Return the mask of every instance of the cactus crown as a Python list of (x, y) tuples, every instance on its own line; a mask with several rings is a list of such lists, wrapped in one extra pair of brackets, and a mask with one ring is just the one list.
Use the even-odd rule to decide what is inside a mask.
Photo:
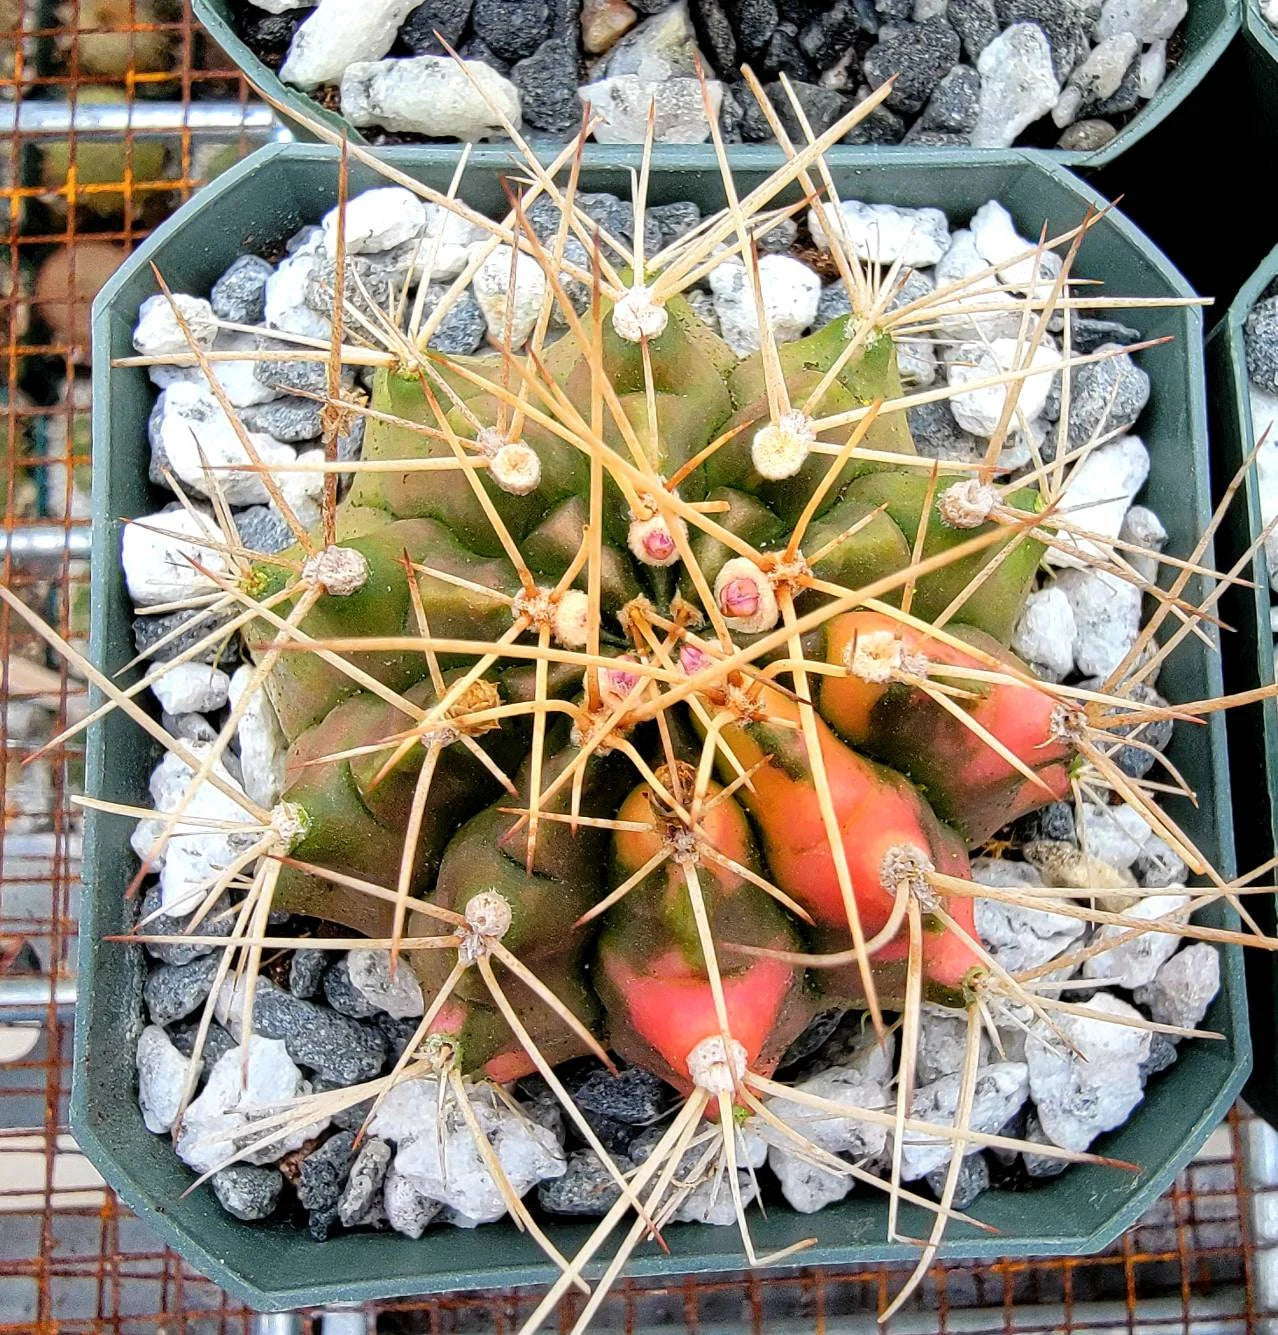
[[(1097, 539), (1058, 505), (1075, 448), (1004, 477), (999, 460), (1048, 322), (1071, 319), (1070, 267), (1092, 219), (1017, 258), (900, 306), (901, 267), (869, 264), (845, 233), (823, 151), (851, 122), (795, 146), (775, 122), (789, 162), (741, 200), (724, 165), (725, 208), (655, 254), (644, 253), (646, 163), (635, 184), (633, 244), (604, 231), (577, 206), (573, 149), (548, 166), (526, 153), (527, 180), (498, 221), (344, 146), (336, 212), (331, 346), (281, 334), (292, 358), (326, 366), (324, 484), (315, 515), (291, 501), (288, 471), (266, 465), (242, 426), (243, 471), (258, 474), (297, 542), (274, 558), (244, 551), (222, 497), (226, 474), (207, 467), (203, 486), (220, 529), (208, 538), (195, 620), (213, 606), (234, 609), (255, 668), (225, 727), (201, 756), (148, 718), (144, 725), (193, 772), (186, 798), (165, 816), (141, 877), (176, 833), (196, 792), (210, 785), (244, 812), (244, 854), (201, 891), (186, 931), (194, 934), (229, 888), (237, 929), (223, 949), (223, 972), (238, 961), (246, 1033), (272, 909), (323, 918), (390, 950), (393, 967), (414, 969), (428, 1002), (420, 1027), (390, 1076), (313, 1096), (255, 1124), (256, 1145), (427, 1072), (465, 1107), (475, 1082), (541, 1072), (622, 1188), (609, 1226), (637, 1212), (623, 1254), (672, 1210), (674, 1170), (712, 1113), (722, 1131), (718, 1156), (739, 1206), (737, 1124), (768, 1119), (777, 1060), (819, 1007), (860, 1006), (884, 1035), (887, 1010), (903, 1015), (896, 1111), (855, 1108), (806, 1094), (815, 1109), (902, 1128), (910, 1118), (918, 1009), (925, 997), (967, 1012), (967, 1056), (954, 1126), (911, 1125), (918, 1133), (985, 1144), (969, 1127), (982, 1025), (1008, 1005), (1052, 1020), (1072, 1004), (1000, 969), (976, 937), (967, 855), (1011, 820), (1052, 799), (1113, 790), (1200, 871), (1204, 860), (1111, 752), (1156, 715), (1133, 691), (1182, 637), (1207, 614), (1188, 602), (1181, 577), (1167, 593), (1135, 571), (1119, 541)], [(946, 465), (917, 454), (896, 349), (971, 303), (1020, 317), (999, 424), (977, 464)], [(1153, 594), (1155, 610), (1129, 658), (1095, 691), (1041, 681), (1006, 646), (1044, 554), (1063, 550)], [(404, 290), (374, 303), (344, 245), (347, 151), (485, 238), (433, 310)], [(581, 1053), (644, 1064), (688, 1096), (647, 1162), (625, 1179), (561, 1085), (555, 1065)], [(809, 211), (852, 312), (791, 343), (774, 339), (758, 254), (770, 231)], [(287, 787), (273, 808), (251, 799), (217, 766), (245, 710), (266, 695), (290, 745)], [(507, 277), (504, 329), (480, 357), (446, 357), (430, 347), (451, 302), (480, 271)], [(698, 319), (684, 296), (714, 264), (738, 266), (759, 314), (752, 353), (741, 357)], [(901, 1186), (899, 1155), (878, 1175), (803, 1144), (819, 1163), (888, 1192), (927, 1206), (937, 1218), (924, 1268), (950, 1215), (960, 1155), (956, 1153), (938, 1205)], [(507, 1203), (562, 1268), (535, 1324), (601, 1244), (565, 1261), (512, 1190)], [(218, 361), (172, 305), (190, 351), (167, 360), (199, 367), (224, 405)], [(1052, 248), (1065, 252), (1055, 281), (1009, 282), (1013, 266), (1035, 275)], [(1148, 921), (1092, 911), (1081, 898), (1060, 911), (1145, 931)], [(358, 419), (365, 428), (361, 458), (339, 461), (337, 440)], [(145, 720), (133, 696), (95, 672), (112, 702)], [(1061, 376), (1104, 353), (1055, 360)], [(533, 226), (548, 201), (558, 225)], [(527, 311), (510, 294), (540, 292)]]

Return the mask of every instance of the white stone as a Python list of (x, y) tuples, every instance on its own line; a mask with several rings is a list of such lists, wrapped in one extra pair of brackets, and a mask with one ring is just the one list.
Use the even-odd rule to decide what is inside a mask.
[[(982, 1068), (977, 1076), (968, 1127), (984, 1133), (995, 1134), (1024, 1104), (1028, 1090), (1027, 1069), (1023, 1062), (997, 1062)], [(952, 1157), (954, 1142), (937, 1134), (920, 1131), (906, 1131), (901, 1138), (901, 1176), (904, 1181), (913, 1181), (947, 1164)], [(961, 1074), (951, 1074), (916, 1089), (911, 1105), (911, 1117), (942, 1127), (953, 1127), (958, 1109), (962, 1080)], [(968, 1143), (963, 1153), (974, 1153), (981, 1147)]]
[(174, 509), (140, 517), (123, 528), (121, 560), (130, 597), (137, 607), (151, 606), (178, 601), (215, 588), (210, 580), (195, 568), (194, 562), (219, 575), (227, 573), (227, 558), (212, 544), (223, 545), (224, 539), (212, 518), (203, 512)]
[[(253, 801), (269, 810), (276, 804), (284, 788), (286, 771), (287, 744), (268, 694), (264, 689), (257, 689), (246, 706), (237, 726), (236, 737), (246, 792)], [(238, 707), (253, 674), (252, 666), (243, 663), (231, 676), (228, 687), (228, 699), (233, 709)]]
[[(700, 82), (695, 78), (677, 77), (661, 81), (649, 80), (639, 75), (623, 74), (582, 85), (578, 94), (594, 116), (600, 117), (593, 130), (595, 140), (602, 144), (635, 144), (644, 142), (650, 106), (654, 108), (654, 143), (703, 143), (711, 134)], [(718, 80), (708, 79), (705, 86), (712, 114), (717, 123), (722, 103), (723, 87)]]
[[(1036, 297), (1046, 300), (1063, 264), (1060, 255), (1048, 249), (1038, 253), (1036, 245), (1020, 235), (1008, 210), (997, 201), (991, 200), (978, 209), (971, 219), (970, 227), (974, 246), (984, 262), (996, 266), (998, 280), (1024, 291), (1034, 288)], [(1011, 316), (1019, 327), (1021, 311), (1014, 311)]]
[[(1106, 981), (1110, 985), (1131, 990), (1151, 983), (1161, 967), (1175, 954), (1182, 937), (1172, 932), (1149, 931), (1115, 945), (1084, 961), (1083, 976)], [(1143, 897), (1125, 908), (1124, 917), (1142, 920), (1179, 924), (1185, 920), (1185, 909), (1191, 901), (1188, 894), (1160, 894)], [(1097, 929), (1091, 944), (1098, 945), (1119, 941), (1135, 929), (1117, 925), (1104, 925)]]
[(1278, 27), (1278, 0), (1260, 0), (1260, 12), (1267, 23), (1274, 27)]
[[(187, 1107), (175, 1145), (177, 1155), (199, 1173), (215, 1170), (233, 1157), (238, 1144), (252, 1141), (251, 1122), (276, 1110), (271, 1107), (310, 1091), (297, 1066), (289, 1059), (284, 1042), (252, 1035), (245, 1047), (232, 1047), (217, 1061), (201, 1094)], [(273, 1162), (313, 1138), (329, 1124), (326, 1119), (303, 1126), (244, 1157), (247, 1162), (260, 1165)]]
[[(916, 1055), (916, 1082), (924, 1085), (962, 1070), (965, 1059), (968, 1026), (966, 1012), (924, 1002), (919, 1019), (919, 1036)], [(981, 1053), (980, 1065), (986, 1064), (989, 1056), (989, 1039), (983, 1029), (978, 1038)]]
[(139, 1104), (147, 1129), (157, 1134), (169, 1131), (177, 1117), (187, 1076), (188, 1061), (171, 1042), (166, 1032), (158, 1025), (147, 1025), (139, 1037), (136, 1053), (136, 1062), (139, 1084)]
[(305, 89), (336, 83), (352, 63), (377, 60), (391, 48), (399, 28), (414, 5), (414, 0), (321, 0), (314, 12), (297, 30), (279, 72), (283, 82)]
[(342, 114), (356, 126), (379, 126), (395, 132), (417, 133), (436, 138), (450, 138), (471, 142), (505, 133), (503, 117), (518, 129), (521, 121), (519, 94), (513, 83), (481, 61), (456, 62), (447, 57), (423, 56), (410, 58), (350, 63), (342, 76), (340, 94)]
[(300, 8), (310, 7), (311, 0), (248, 0), (254, 7), (276, 15)]
[[(213, 375), (229, 402), (236, 408), (245, 408), (268, 402), (282, 396), (283, 391), (264, 383), (256, 374), (259, 363), (253, 356), (242, 359), (213, 361), (210, 365)], [(220, 331), (213, 345), (216, 351), (242, 351), (253, 353), (257, 351), (257, 335), (237, 331)], [(203, 372), (198, 372), (196, 376), (188, 379), (212, 393)]]
[(1122, 869), (1128, 868), (1136, 860), (1152, 832), (1144, 818), (1135, 808), (1123, 803), (1103, 806), (1094, 802), (1088, 802), (1083, 807), (1079, 841), (1091, 856), (1097, 857), (1111, 866)]
[(1060, 91), (1053, 67), (1050, 48), (1042, 29), (1034, 23), (1018, 23), (1007, 28), (986, 46), (976, 62), (981, 81), (977, 118), (970, 140), (972, 147), (1010, 147), (1022, 131), (1054, 107)]
[(420, 1238), (426, 1227), (441, 1211), (441, 1205), (420, 1193), (410, 1179), (398, 1172), (392, 1163), (385, 1180), (383, 1194), (383, 1201), (388, 1223), (398, 1232), (415, 1239)]
[(484, 228), (439, 205), (427, 203), (424, 233), (409, 255), (415, 281), (428, 283), (454, 279), (465, 268), (473, 245), (489, 235)]
[[(804, 263), (788, 256), (768, 253), (758, 260), (759, 284), (763, 299), (764, 318), (775, 342), (779, 344), (799, 339), (816, 318), (821, 288), (820, 277)], [(734, 259), (722, 262), (710, 272), (709, 278), (723, 337), (739, 356), (745, 357), (760, 347), (759, 319), (752, 279), (748, 277), (743, 263)]]
[(316, 250), (312, 245), (300, 248), (282, 260), (266, 281), (264, 322), (268, 327), (310, 338), (328, 340), (331, 336), (331, 322), (306, 302), (307, 287), (316, 266)]
[[(367, 190), (349, 200), (344, 211), (344, 241), (347, 254), (375, 253), (390, 250), (421, 235), (426, 228), (427, 205), (408, 189), (398, 186), (387, 186)], [(324, 248), (330, 259), (337, 257), (338, 211), (335, 207), (322, 220)]]
[[(219, 873), (256, 841), (257, 833), (221, 830), (188, 823), (179, 818), (174, 836), (169, 840), (160, 879), (162, 903), (166, 915), (184, 915), (194, 911)], [(241, 804), (212, 782), (201, 782), (182, 814), (198, 821), (247, 825), (254, 820)], [(150, 777), (150, 794), (157, 814), (176, 811), (193, 779), (195, 772), (173, 753), (166, 753)], [(232, 793), (244, 792), (219, 759), (210, 772)], [(189, 742), (186, 748), (194, 760), (202, 764), (211, 750), (208, 743)]]
[(1104, 571), (1065, 569), (1055, 580), (1056, 587), (1064, 591), (1074, 613), (1076, 628), (1074, 655), (1076, 667), (1082, 675), (1105, 677), (1119, 665), (1135, 643), (1140, 629), (1141, 594), (1139, 588)]
[[(1070, 85), (1079, 89), (1087, 101), (1100, 101), (1112, 96), (1118, 89), (1125, 74), (1140, 49), (1140, 44), (1133, 34), (1125, 31), (1116, 33), (1102, 40), (1075, 69), (1070, 76)], [(1069, 121), (1055, 120), (1061, 127)]]
[[(1016, 337), (1021, 322), (1016, 311), (978, 309), (1006, 302), (1006, 297), (998, 291), (999, 281), (989, 262), (979, 250), (972, 232), (965, 228), (953, 232), (950, 247), (936, 264), (934, 274), (937, 289), (944, 297), (944, 305), (936, 304), (936, 320), (944, 333), (955, 338), (973, 338), (987, 342), (1000, 337)], [(950, 294), (945, 291), (959, 282), (962, 287)]]
[(1103, 540), (1118, 538), (1129, 507), (1147, 479), (1150, 468), (1149, 453), (1141, 438), (1126, 434), (1093, 449), (1071, 471), (1063, 487), (1058, 508), (1061, 516), (1099, 538), (1076, 536), (1063, 532), (1059, 535), (1063, 543), (1073, 550), (1049, 549), (1046, 560), (1057, 567), (1083, 567), (1097, 560), (1112, 560), (1113, 548)]
[[(1257, 488), (1261, 511), (1262, 525), (1268, 525), (1278, 513), (1278, 396), (1270, 393), (1249, 382), (1249, 402), (1252, 427), (1252, 441), (1259, 444), (1256, 460)], [(1272, 585), (1278, 590), (1278, 525), (1274, 526), (1265, 541), (1265, 550)]]
[[(1066, 1149), (1084, 1151), (1098, 1134), (1122, 1124), (1144, 1096), (1139, 1066), (1149, 1054), (1150, 1032), (1113, 1021), (1062, 1013), (1053, 1016), (1053, 1028), (1040, 1019), (1035, 1022), (1026, 1050), (1030, 1089), (1043, 1131), (1051, 1142)], [(1088, 1009), (1130, 1019), (1142, 1017), (1133, 1007), (1108, 993), (1099, 992), (1087, 1003)]]
[[(860, 259), (887, 265), (900, 260), (904, 265), (915, 268), (935, 265), (951, 246), (951, 235), (945, 214), (935, 207), (905, 208), (887, 204), (868, 204), (850, 199), (841, 203), (838, 215), (830, 219), (830, 210), (826, 210), (827, 218), (838, 226), (844, 241)], [(831, 248), (818, 212), (813, 208), (808, 215), (809, 227), (814, 241), (823, 251)]]
[(1104, 0), (1095, 30), (1098, 42), (1123, 31), (1132, 33), (1142, 45), (1171, 37), (1188, 12), (1188, 0)]
[[(133, 346), (137, 354), (148, 357), (190, 353), (190, 345), (178, 322), (168, 297), (162, 293), (147, 298), (140, 306), (138, 322), (133, 333)], [(211, 347), (217, 332), (217, 322), (210, 304), (206, 299), (175, 292), (173, 301), (190, 328), (191, 336), (200, 347), (206, 349)]]
[[(294, 463), (296, 451), (265, 433), (249, 432), (231, 421), (208, 387), (178, 382), (161, 395), (159, 421), (154, 431), (172, 472), (185, 487), (204, 497), (219, 494), (232, 506), (264, 504), (271, 498), (257, 466)], [(241, 438), (242, 430), (257, 457), (256, 461)]]
[(540, 312), (547, 285), (545, 275), (537, 261), (523, 252), (518, 252), (515, 267), (513, 294), (511, 288), (511, 247), (500, 244), (476, 270), (473, 281), (474, 294), (484, 316), (490, 336), (501, 344), (508, 342), (512, 350), (521, 347), (532, 332)]
[(1217, 948), (1209, 942), (1198, 942), (1189, 945), (1174, 955), (1159, 968), (1152, 982), (1137, 989), (1134, 994), (1136, 1002), (1147, 1009), (1152, 1019), (1159, 1023), (1185, 1028), (1197, 1028), (1220, 987), (1220, 960)]
[[(1168, 534), (1159, 516), (1143, 505), (1132, 505), (1125, 515), (1118, 536), (1125, 542), (1134, 544), (1146, 549), (1152, 554), (1161, 553), (1168, 539)], [(1147, 556), (1131, 551), (1124, 551), (1124, 557), (1142, 577), (1152, 583), (1156, 580), (1160, 567), (1153, 555)]]
[[(723, 1227), (735, 1227), (738, 1221), (732, 1193), (725, 1179), (720, 1179), (712, 1163), (709, 1172), (682, 1201), (672, 1216), (674, 1221), (707, 1224)], [(758, 1195), (756, 1175), (745, 1168), (759, 1169), (767, 1159), (767, 1145), (756, 1126), (756, 1119), (749, 1119), (743, 1124), (734, 1127), (735, 1151), (738, 1164), (738, 1184), (743, 1205), (750, 1205)], [(699, 1148), (688, 1152), (681, 1165), (681, 1171), (690, 1171), (705, 1151)]]
[(1012, 637), (1011, 649), (1029, 664), (1046, 668), (1058, 681), (1068, 675), (1074, 668), (1073, 645), (1077, 633), (1073, 610), (1064, 592), (1051, 584), (1028, 595)]
[(1138, 93), (1141, 98), (1147, 100), (1153, 97), (1165, 80), (1167, 72), (1167, 40), (1153, 42), (1141, 56), (1138, 69)]
[[(975, 924), (978, 936), (998, 963), (1011, 974), (1034, 969), (1065, 953), (1086, 931), (1086, 922), (1051, 911), (1050, 907), (1028, 907), (1004, 901), (977, 899), (974, 906)], [(1042, 875), (1030, 864), (976, 857), (972, 863), (972, 877), (976, 882), (996, 888), (1039, 887), (1043, 885)], [(1054, 901), (1044, 897), (1035, 901), (1050, 906)]]
[(230, 678), (226, 673), (208, 663), (184, 662), (169, 667), (162, 677), (150, 687), (165, 711), (171, 714), (196, 713), (209, 713), (220, 709), (227, 701)]
[(284, 500), (302, 526), (309, 529), (314, 527), (321, 521), (325, 474), (322, 468), (326, 458), (324, 448), (315, 447), (297, 454), (293, 461), (298, 465), (313, 466), (315, 471), (306, 471), (302, 468), (276, 474), (275, 481), (278, 489)]
[[(946, 353), (950, 386), (959, 386), (984, 380), (1026, 366), (1048, 368), (1041, 372), (1021, 378), (1011, 423), (1014, 428), (1020, 420), (1028, 423), (1039, 416), (1046, 402), (1053, 381), (1053, 369), (1059, 364), (1059, 354), (1046, 338), (1026, 360), (1027, 348), (1013, 338), (997, 338), (987, 346), (976, 343), (965, 343)], [(956, 392), (948, 401), (958, 425), (973, 434), (988, 438), (995, 433), (1014, 382), (1004, 382)]]
[(422, 988), (408, 961), (401, 958), (392, 978), (389, 949), (354, 949), (347, 955), (347, 965), (351, 984), (367, 1003), (399, 1019), (421, 1016), (425, 1011)]
[[(398, 1144), (394, 1167), (421, 1195), (445, 1204), (467, 1223), (492, 1222), (506, 1214), (505, 1201), (477, 1149), (460, 1110), (448, 1106), (442, 1125), (438, 1120), (437, 1083), (433, 1078), (403, 1081), (390, 1091), (370, 1123), (370, 1132)], [(567, 1166), (562, 1147), (553, 1133), (515, 1113), (492, 1098), (477, 1092), (470, 1101), (477, 1119), (516, 1194), (522, 1196), (539, 1181), (562, 1176)]]

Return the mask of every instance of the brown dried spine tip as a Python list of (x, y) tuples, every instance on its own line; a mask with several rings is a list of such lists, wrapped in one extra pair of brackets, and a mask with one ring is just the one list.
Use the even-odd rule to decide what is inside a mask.
[[(628, 534), (628, 545), (635, 558), (647, 566), (668, 567), (680, 560), (678, 546), (669, 523), (663, 515), (655, 514), (647, 518), (632, 518)], [(674, 523), (680, 536), (686, 538), (686, 526), (681, 518), (675, 516)]]
[(751, 450), (754, 466), (762, 477), (771, 481), (780, 481), (797, 474), (809, 456), (816, 437), (811, 419), (801, 411), (791, 410), (781, 414), (776, 422), (768, 422), (754, 434)]
[(951, 527), (963, 529), (978, 527), (986, 521), (999, 501), (999, 495), (995, 488), (973, 476), (953, 484), (938, 499), (938, 510), (942, 521)]
[(730, 1093), (743, 1081), (747, 1069), (748, 1055), (744, 1046), (736, 1040), (729, 1040), (726, 1046), (722, 1036), (714, 1035), (701, 1041), (687, 1054), (686, 1063), (693, 1084), (711, 1094)]
[(665, 329), (669, 318), (665, 307), (653, 301), (650, 288), (639, 283), (625, 292), (615, 304), (612, 315), (613, 326), (616, 333), (628, 342), (637, 343), (646, 338), (657, 338)]
[(541, 484), (541, 466), (539, 457), (534, 450), (522, 442), (513, 442), (502, 445), (491, 457), (489, 472), (495, 484), (509, 494), (520, 496), (529, 494)]
[(779, 619), (779, 609), (770, 577), (748, 558), (736, 557), (726, 561), (717, 575), (714, 588), (716, 602), (730, 629), (748, 633), (759, 633), (773, 628)]
[(364, 556), (353, 548), (332, 546), (315, 553), (306, 559), (302, 568), (302, 581), (331, 596), (346, 597), (362, 589), (367, 581), (369, 573), (368, 563)]

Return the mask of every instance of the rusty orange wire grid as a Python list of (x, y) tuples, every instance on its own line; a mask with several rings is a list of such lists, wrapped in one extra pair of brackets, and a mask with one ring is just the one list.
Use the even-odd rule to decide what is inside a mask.
[[(181, 4), (166, 21), (140, 21), (138, 0), (0, 1), (0, 341), (0, 409), (5, 415), (0, 441), (0, 577), (72, 641), (83, 641), (87, 622), (88, 306), (104, 273), (220, 167), (281, 133)], [(277, 1335), (366, 1332), (515, 1332), (535, 1304), (529, 1293), (458, 1294), (349, 1309), (258, 1318), (191, 1270), (120, 1204), (78, 1152), (67, 1129), (80, 847), (79, 824), (69, 800), (79, 781), (81, 749), (73, 742), (31, 766), (22, 760), (84, 710), (85, 689), (4, 609), (0, 614), (0, 988), (0, 1335), (88, 1332)], [(1124, 1332), (1128, 1335), (1278, 1333), (1278, 1137), (1239, 1106), (1153, 1210), (1103, 1255), (940, 1265), (888, 1329), (891, 1335)], [(675, 1283), (623, 1282), (602, 1306), (596, 1327), (604, 1331), (766, 1332), (770, 1335), (872, 1330), (902, 1271), (887, 1266), (695, 1277)], [(104, 74), (101, 38), (123, 39), (113, 57), (123, 68)], [(575, 1317), (570, 1303), (559, 1318), (566, 1331)]]

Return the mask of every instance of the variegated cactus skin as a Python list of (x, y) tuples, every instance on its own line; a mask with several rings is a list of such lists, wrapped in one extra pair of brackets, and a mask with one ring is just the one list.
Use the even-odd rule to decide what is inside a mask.
[[(950, 528), (936, 500), (958, 476), (889, 461), (916, 454), (903, 411), (875, 416), (862, 444), (832, 480), (826, 476), (852, 428), (828, 433), (793, 475), (769, 481), (757, 469), (750, 441), (770, 412), (768, 373), (758, 353), (742, 361), (675, 296), (664, 331), (642, 350), (599, 321), (602, 356), (570, 332), (536, 361), (441, 360), (435, 376), (377, 371), (363, 457), (367, 460), (451, 458), (508, 438), (521, 376), (539, 378), (517, 431), (541, 463), (536, 486), (514, 495), (486, 468), (360, 472), (337, 513), (336, 540), (366, 557), (370, 579), (350, 597), (322, 596), (300, 625), (316, 640), (431, 636), (447, 690), (478, 657), (449, 645), (507, 640), (521, 595), (552, 588), (578, 558), (590, 517), (591, 459), (579, 437), (621, 413), (632, 425), (630, 441), (611, 424), (597, 428), (622, 457), (636, 454), (720, 525), (690, 527), (684, 536), (698, 569), (665, 550), (636, 551), (632, 501), (609, 472), (602, 477), (599, 652), (617, 656), (647, 651), (627, 634), (626, 608), (640, 608), (701, 636), (690, 672), (711, 661), (714, 637), (705, 597), (740, 542), (779, 556), (807, 510), (801, 554), (817, 554), (793, 592), (796, 616), (925, 562), (909, 583), (909, 624), (856, 606), (802, 637), (805, 660), (839, 671), (811, 677), (815, 729), (785, 671), (721, 730), (717, 783), (749, 778), (698, 820), (696, 838), (599, 917), (577, 925), (611, 890), (637, 873), (678, 823), (649, 785), (634, 788), (634, 764), (605, 745), (544, 807), (531, 856), (522, 808), (577, 756), (588, 728), (552, 720), (534, 785), (528, 766), (528, 717), (478, 730), (473, 741), (518, 782), (512, 796), (461, 741), (444, 738), (413, 864), (410, 893), (461, 913), (474, 894), (496, 890), (511, 906), (507, 943), (606, 1046), (687, 1088), (686, 1037), (714, 1020), (702, 951), (684, 882), (694, 867), (714, 941), (773, 950), (773, 956), (719, 954), (730, 1020), (752, 1063), (767, 1070), (815, 1002), (865, 1003), (858, 966), (811, 970), (780, 955), (849, 950), (849, 907), (837, 863), (845, 859), (859, 927), (868, 940), (892, 921), (899, 883), (889, 872), (901, 851), (944, 874), (967, 877), (967, 853), (1007, 821), (1067, 790), (1071, 747), (1051, 731), (1051, 703), (1005, 646), (1044, 549), (1011, 529), (975, 550), (994, 525)], [(390, 751), (326, 760), (411, 730), (414, 722), (314, 653), (283, 654), (268, 684), (291, 748), (288, 793), (311, 820), (299, 858), (384, 885), (398, 862), (422, 746), (385, 765)], [(856, 327), (851, 315), (777, 351), (789, 401), (800, 406), (819, 390), (821, 414), (851, 413), (901, 396), (893, 342), (882, 333), (836, 366)], [(857, 656), (886, 635), (897, 658), (921, 672), (999, 662), (1025, 675), (1023, 686), (972, 686), (959, 705), (1022, 764), (1018, 767), (909, 683), (857, 676)], [(433, 1025), (458, 1043), (464, 1067), (506, 1080), (532, 1067), (478, 979), (462, 980)], [(925, 995), (956, 1005), (980, 961), (970, 945), (972, 899), (941, 896), (923, 911)], [(343, 656), (427, 712), (439, 699), (422, 651), (377, 649)], [(296, 875), (283, 879), (285, 904), (368, 931), (385, 916), (334, 886)], [(582, 1052), (579, 1040), (514, 976), (502, 974), (520, 1012), (553, 1062)], [(501, 655), (470, 683), (491, 705), (531, 698), (533, 663)], [(871, 967), (883, 1000), (903, 1000), (908, 933), (878, 943)], [(782, 633), (744, 676), (711, 681), (697, 698), (715, 709), (793, 647)], [(583, 711), (581, 666), (547, 669), (541, 692)], [(669, 739), (647, 722), (624, 734), (655, 769), (669, 759)], [(429, 995), (451, 968), (444, 951), (414, 957)], [(816, 739), (837, 828), (824, 816), (809, 745)], [(572, 814), (651, 825), (649, 834), (572, 823)], [(689, 739), (706, 730), (682, 705), (666, 714)], [(261, 566), (259, 597), (283, 587), (275, 567)], [(807, 923), (761, 890), (762, 880), (801, 907)], [(1033, 513), (1038, 494), (1027, 488), (1006, 499)], [(733, 630), (733, 647), (749, 646), (765, 631)], [(753, 881), (704, 852), (706, 845), (752, 873)], [(247, 637), (259, 656), (270, 630), (257, 625)], [(495, 512), (518, 551), (513, 555), (492, 521)], [(904, 580), (881, 594), (899, 608)], [(520, 643), (536, 642), (539, 629), (527, 622)]]

